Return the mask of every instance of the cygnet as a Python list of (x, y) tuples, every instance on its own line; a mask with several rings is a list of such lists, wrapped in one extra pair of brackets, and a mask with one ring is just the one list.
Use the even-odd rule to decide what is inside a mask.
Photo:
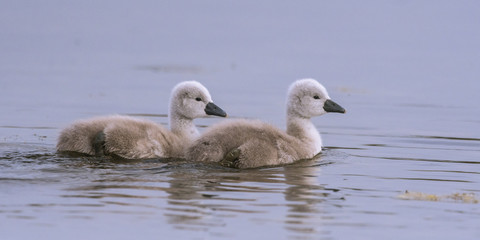
[(322, 151), (322, 141), (319, 132), (311, 121), (311, 117), (323, 115), (328, 112), (345, 113), (345, 109), (330, 99), (325, 87), (313, 79), (300, 79), (290, 85), (287, 95), (287, 128), (286, 132), (266, 123), (256, 120), (247, 120), (243, 119), (230, 121), (225, 121), (213, 126), (208, 129), (186, 149), (185, 156), (189, 161), (208, 162), (217, 162), (224, 166), (239, 168), (252, 168), (288, 164), (292, 163), (298, 160), (312, 158)]
[(212, 99), (207, 89), (197, 81), (186, 81), (178, 84), (172, 89), (169, 105), (169, 120), (170, 130), (152, 121), (119, 115), (98, 117), (84, 120), (79, 120), (61, 131), (57, 145), (57, 152), (72, 152), (98, 156), (106, 155), (128, 159), (167, 158), (182, 158), (185, 150), (184, 148), (199, 136), (199, 132), (193, 122), (194, 119), (211, 115), (226, 117), (226, 112), (213, 103)]

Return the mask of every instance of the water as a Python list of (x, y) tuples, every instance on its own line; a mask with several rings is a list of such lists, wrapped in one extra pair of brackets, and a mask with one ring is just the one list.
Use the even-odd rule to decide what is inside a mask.
[[(201, 2), (113, 1), (68, 3), (53, 1), (47, 3), (6, 1), (0, 3), (0, 213), (1, 239), (128, 239), (139, 237), (146, 239), (347, 239), (418, 239), (423, 237), (441, 239), (479, 239), (480, 204), (449, 200), (433, 201), (400, 199), (400, 195), (407, 191), (443, 196), (458, 193), (474, 194), (480, 199), (480, 145), (479, 124), (480, 32), (478, 28), (480, 4), (474, 1), (379, 1), (305, 2), (300, 3), (207, 1)], [(237, 170), (176, 160), (159, 159), (127, 162), (97, 158), (64, 156), (55, 152), (56, 137), (61, 129), (76, 119), (116, 113), (133, 115), (165, 124), (169, 91), (178, 81), (196, 79), (208, 87), (215, 102), (233, 117), (258, 118), (281, 127), (285, 125), (284, 106), (286, 89), (292, 81), (304, 77), (314, 77), (325, 85), (333, 99), (347, 109), (347, 115), (329, 114), (313, 119), (322, 135), (326, 150), (317, 158), (298, 162), (292, 165), (248, 170)], [(217, 118), (195, 120), (201, 129), (222, 120)]]

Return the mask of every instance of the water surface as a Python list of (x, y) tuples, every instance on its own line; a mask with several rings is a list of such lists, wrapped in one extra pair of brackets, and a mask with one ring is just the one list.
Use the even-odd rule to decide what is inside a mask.
[[(413, 1), (326, 2), (312, 1), (303, 3), (251, 2), (167, 2), (147, 1), (137, 2), (67, 3), (52, 1), (47, 3), (7, 1), (0, 4), (0, 149), (0, 228), (3, 239), (130, 239), (140, 237), (144, 239), (384, 239), (479, 239), (480, 204), (458, 200), (405, 200), (398, 197), (406, 191), (442, 195), (465, 193), (480, 197), (480, 147), (479, 122), (480, 32), (478, 28), (480, 4), (473, 1), (438, 1), (434, 3)], [(195, 79), (207, 86), (215, 102), (234, 117), (259, 118), (284, 129), (284, 106), (287, 87), (294, 79), (313, 76), (325, 85), (333, 99), (347, 109), (347, 114), (330, 114), (312, 119), (324, 138), (325, 149), (318, 157), (286, 166), (241, 170), (188, 162), (178, 159), (157, 159), (133, 161), (121, 161), (102, 158), (66, 156), (55, 152), (56, 139), (60, 130), (76, 119), (112, 114), (128, 114), (167, 125), (167, 105), (170, 89), (179, 81)], [(223, 119), (208, 118), (195, 120), (201, 130)]]

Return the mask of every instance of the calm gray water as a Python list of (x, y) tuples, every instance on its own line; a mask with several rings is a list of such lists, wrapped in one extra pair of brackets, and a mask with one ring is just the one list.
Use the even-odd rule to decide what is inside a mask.
[[(480, 239), (480, 203), (449, 198), (405, 200), (401, 196), (405, 191), (446, 196), (462, 193), (480, 199), (480, 93), (480, 3), (476, 1), (306, 1), (299, 2), (255, 1), (89, 1), (67, 2), (53, 1), (1, 1), (0, 9), (0, 231), (3, 239), (308, 239)], [(179, 81), (196, 79), (208, 87), (216, 103), (234, 117), (258, 118), (283, 128), (285, 95), (288, 85), (297, 78), (314, 77), (325, 85), (333, 99), (347, 109), (347, 114), (327, 114), (313, 120), (322, 134), (326, 150), (317, 158), (286, 166), (247, 170), (238, 170), (177, 160), (114, 161), (100, 158), (62, 156), (55, 152), (56, 139), (60, 130), (76, 119), (112, 114), (129, 114), (166, 124), (167, 103), (170, 90)], [(196, 120), (201, 129), (222, 120), (218, 118)]]

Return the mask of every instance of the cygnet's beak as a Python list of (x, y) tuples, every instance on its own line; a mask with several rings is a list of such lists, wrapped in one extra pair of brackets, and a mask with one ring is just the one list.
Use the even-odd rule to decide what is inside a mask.
[(206, 105), (205, 112), (208, 115), (213, 115), (222, 117), (226, 117), (227, 116), (226, 112), (212, 102), (210, 102)]
[(324, 104), (323, 108), (326, 112), (330, 112), (345, 113), (346, 111), (345, 109), (333, 101), (329, 99), (327, 99)]

